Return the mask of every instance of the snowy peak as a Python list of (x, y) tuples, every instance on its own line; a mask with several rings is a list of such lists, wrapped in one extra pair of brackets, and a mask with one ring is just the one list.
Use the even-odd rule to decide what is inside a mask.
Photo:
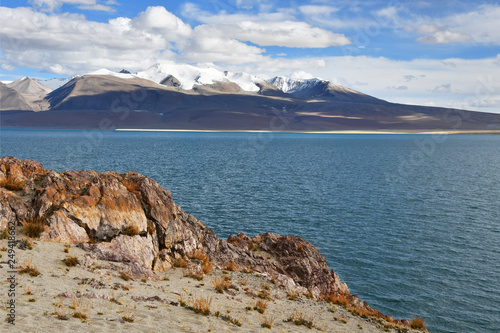
[[(335, 102), (345, 102), (378, 103), (382, 101), (356, 91), (313, 76), (307, 73), (294, 73), (290, 77), (278, 76), (267, 81), (249, 73), (224, 71), (211, 66), (195, 66), (187, 64), (179, 64), (171, 62), (164, 62), (155, 64), (143, 71), (132, 73), (126, 70), (112, 71), (105, 68), (86, 74), (90, 76), (110, 76), (122, 79), (141, 79), (151, 81), (162, 86), (185, 91), (192, 91), (202, 94), (216, 94), (221, 93), (238, 94), (257, 93), (261, 95), (281, 97), (294, 97), (304, 99), (311, 99)], [(59, 88), (71, 80), (72, 79), (56, 79), (38, 82), (53, 89)]]
[(311, 98), (324, 100), (332, 102), (347, 102), (370, 103), (380, 104), (386, 102), (357, 91), (334, 83), (329, 81), (316, 78), (306, 79), (296, 79), (288, 77), (283, 77), (279, 76), (268, 80), (268, 82), (285, 93), (290, 94), (296, 97), (307, 99), (311, 99)]
[(55, 90), (64, 85), (71, 80), (77, 76), (72, 76), (74, 77), (66, 78), (55, 78), (46, 80), (40, 79), (32, 79), (35, 81), (48, 88), (52, 90)]
[(310, 79), (294, 79), (289, 77), (277, 76), (267, 81), (280, 90), (286, 93), (290, 93), (292, 94), (297, 91), (303, 90), (303, 89), (312, 87), (322, 83), (328, 83), (328, 81), (321, 80), (316, 78)]
[(195, 86), (204, 85), (220, 85), (220, 83), (233, 83), (239, 86), (243, 91), (252, 92), (257, 92), (260, 90), (258, 83), (265, 81), (249, 73), (235, 73), (227, 71), (221, 71), (212, 67), (198, 67), (186, 64), (162, 63), (164, 64), (157, 63), (146, 70), (137, 73), (137, 77), (153, 81), (158, 83), (175, 81), (177, 86), (184, 90), (192, 90)]
[(124, 79), (130, 79), (137, 78), (137, 76), (127, 71), (123, 70), (120, 72), (114, 72), (110, 70), (103, 68), (98, 70), (87, 74), (88, 75), (103, 75), (112, 76)]

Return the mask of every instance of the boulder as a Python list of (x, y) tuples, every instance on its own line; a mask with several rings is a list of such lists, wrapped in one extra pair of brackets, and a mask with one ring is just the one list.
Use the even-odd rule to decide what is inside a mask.
[(48, 226), (44, 232), (40, 236), (40, 240), (44, 241), (48, 241), (59, 242), (67, 244), (75, 244), (79, 243), (88, 242), (89, 238), (87, 233), (85, 229), (81, 227), (72, 220), (65, 215), (62, 211), (57, 211), (53, 214), (47, 218), (47, 222)]

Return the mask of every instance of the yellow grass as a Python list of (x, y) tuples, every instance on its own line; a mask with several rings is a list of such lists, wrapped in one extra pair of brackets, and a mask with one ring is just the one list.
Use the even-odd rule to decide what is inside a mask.
[(82, 298), (76, 299), (78, 298), (73, 298), (72, 301), (72, 306), (69, 307), (74, 310), (74, 312), (72, 316), (75, 318), (82, 319), (80, 320), (84, 321), (88, 318), (87, 317), (90, 305), (90, 301), (84, 302)]
[(207, 296), (206, 298), (201, 297), (199, 298), (194, 298), (192, 302), (192, 306), (195, 313), (199, 313), (204, 315), (207, 316), (210, 314), (210, 307), (212, 300), (212, 298)]
[(214, 266), (212, 262), (208, 261), (204, 261), (202, 264), (202, 270), (204, 274), (209, 274), (214, 271)]
[(228, 290), (231, 285), (231, 282), (227, 279), (220, 277), (216, 277), (211, 280), (212, 284), (218, 293), (222, 293), (225, 291), (223, 290)]
[(303, 313), (299, 312), (295, 309), (289, 317), (287, 321), (291, 322), (298, 326), (302, 325), (307, 327), (311, 329), (312, 328), (314, 327), (314, 320), (311, 316), (311, 318), (306, 317)]
[(37, 268), (33, 265), (30, 259), (26, 259), (24, 262), (24, 267), (19, 270), (18, 272), (21, 274), (28, 274), (31, 276), (35, 277), (39, 275), (40, 273)]
[(329, 294), (326, 299), (329, 302), (335, 304), (341, 305), (347, 308), (349, 306), (350, 302), (349, 298), (346, 296), (342, 294)]
[(45, 218), (41, 216), (35, 216), (31, 215), (27, 217), (21, 222), (23, 231), (26, 236), (32, 238), (37, 238), (42, 234), (45, 229)]
[(261, 327), (265, 328), (272, 329), (273, 324), (275, 319), (273, 316), (269, 316), (263, 315), (261, 321)]
[(262, 314), (264, 313), (267, 307), (267, 302), (263, 300), (257, 300), (255, 306), (254, 305), (254, 310), (255, 310)]
[(69, 267), (72, 267), (78, 265), (79, 263), (78, 257), (74, 256), (67, 256), (66, 258), (62, 260), (65, 265)]
[(189, 258), (194, 259), (201, 260), (199, 261), (205, 262), (209, 260), (208, 255), (203, 252), (202, 250), (198, 249), (197, 249), (193, 251), (193, 252), (189, 257)]
[(231, 261), (231, 262), (226, 263), (225, 269), (229, 271), (238, 271), (239, 269), (239, 267), (236, 263)]
[(188, 261), (186, 259), (182, 258), (174, 258), (173, 262), (173, 266), (183, 268), (188, 266)]
[(410, 324), (410, 327), (414, 329), (426, 329), (425, 322), (424, 324), (424, 319), (417, 317), (412, 317)]

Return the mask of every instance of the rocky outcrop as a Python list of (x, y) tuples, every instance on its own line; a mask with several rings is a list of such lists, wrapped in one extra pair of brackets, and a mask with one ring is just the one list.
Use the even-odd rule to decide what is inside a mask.
[(181, 83), (177, 78), (172, 75), (169, 75), (159, 83), (162, 85), (177, 88), (181, 87), (182, 84)]
[(46, 226), (40, 237), (41, 240), (78, 244), (87, 251), (90, 258), (125, 263), (129, 276), (155, 279), (155, 272), (170, 268), (176, 260), (191, 258), (191, 264), (200, 266), (206, 259), (223, 268), (228, 264), (250, 271), (254, 271), (266, 276), (285, 288), (297, 292), (308, 293), (317, 298), (334, 293), (349, 294), (349, 289), (326, 264), (326, 260), (312, 244), (297, 236), (283, 236), (267, 233), (251, 237), (241, 234), (230, 236), (227, 240), (219, 239), (214, 232), (197, 219), (185, 212), (173, 202), (170, 192), (164, 189), (153, 180), (134, 172), (121, 174), (114, 172), (98, 173), (90, 170), (57, 172), (44, 169), (40, 163), (27, 160), (22, 161), (12, 157), (2, 157), (0, 161), (0, 229), (5, 229), (10, 221), (18, 225), (32, 217), (41, 218)]

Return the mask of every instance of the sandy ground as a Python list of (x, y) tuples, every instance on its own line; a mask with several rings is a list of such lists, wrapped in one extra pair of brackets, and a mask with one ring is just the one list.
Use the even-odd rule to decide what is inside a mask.
[[(375, 319), (366, 319), (353, 315), (340, 306), (312, 300), (302, 296), (290, 301), (285, 291), (278, 288), (266, 278), (252, 273), (235, 272), (216, 269), (200, 281), (184, 276), (182, 268), (175, 268), (159, 273), (161, 280), (157, 281), (124, 280), (120, 276), (119, 269), (109, 266), (119, 264), (85, 258), (86, 252), (72, 245), (66, 254), (65, 244), (35, 241), (31, 250), (16, 249), (17, 266), (25, 266), (28, 260), (41, 274), (34, 277), (27, 274), (16, 273), (15, 299), (16, 311), (15, 326), (7, 322), (10, 281), (6, 281), (9, 275), (7, 240), (0, 240), (0, 275), (1, 279), (0, 290), (3, 317), (0, 321), (0, 332), (236, 332), (311, 332), (315, 331), (334, 332), (395, 332), (399, 330), (386, 328)], [(211, 299), (209, 316), (196, 313), (189, 307), (195, 299)], [(268, 288), (270, 294), (265, 312), (261, 314), (252, 308), (260, 298), (253, 295)], [(217, 293), (211, 281), (218, 277), (228, 277), (233, 286), (223, 294)], [(77, 256), (81, 262), (87, 260), (87, 266), (68, 267), (61, 261), (68, 256)], [(314, 323), (312, 328), (286, 321), (294, 314)], [(85, 320), (73, 317), (75, 311), (87, 315)], [(261, 326), (264, 321), (272, 322), (272, 330)], [(179, 302), (187, 303), (184, 307)]]

